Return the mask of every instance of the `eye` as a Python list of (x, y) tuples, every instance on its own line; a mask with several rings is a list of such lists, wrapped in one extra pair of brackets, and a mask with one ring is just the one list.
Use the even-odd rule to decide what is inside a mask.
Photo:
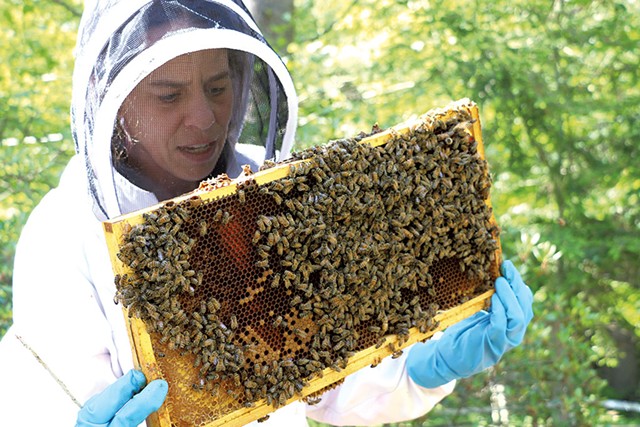
[(179, 93), (171, 93), (167, 94), (159, 95), (158, 97), (162, 102), (167, 103), (171, 103), (175, 102), (178, 98), (179, 97)]
[(206, 89), (206, 93), (210, 96), (216, 96), (220, 95), (225, 92), (226, 88), (226, 86), (213, 86)]

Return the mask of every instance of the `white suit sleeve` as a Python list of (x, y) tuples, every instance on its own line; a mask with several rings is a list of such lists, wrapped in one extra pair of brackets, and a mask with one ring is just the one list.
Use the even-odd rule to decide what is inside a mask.
[[(113, 345), (113, 331), (106, 317), (91, 277), (86, 251), (88, 222), (80, 218), (86, 208), (77, 202), (83, 194), (57, 189), (47, 195), (31, 215), (23, 231), (17, 247), (14, 268), (14, 325), (12, 332), (19, 335), (33, 349), (49, 368), (66, 386), (71, 394), (82, 404), (90, 397), (114, 381), (121, 372), (115, 372), (112, 365)], [(0, 380), (0, 388), (9, 395), (2, 402), (20, 418), (18, 422), (0, 425), (45, 425), (30, 421), (42, 415), (39, 402), (19, 393), (11, 393), (12, 388), (22, 389), (27, 383), (35, 398), (57, 386), (48, 373), (36, 362), (35, 357), (19, 345), (9, 334), (3, 341), (0, 357), (0, 363), (8, 362), (13, 369), (9, 378)], [(46, 415), (50, 421), (75, 419), (78, 409), (74, 404), (54, 406)], [(9, 416), (5, 413), (0, 418)]]
[(321, 401), (315, 405), (307, 405), (307, 415), (314, 420), (335, 425), (375, 425), (391, 422), (397, 422), (414, 419), (427, 413), (439, 402), (453, 391), (455, 385), (455, 381), (434, 389), (426, 389), (413, 382), (406, 373), (406, 359), (409, 352), (408, 347), (398, 359), (387, 357), (375, 368), (366, 367), (347, 377), (342, 385), (323, 394)]

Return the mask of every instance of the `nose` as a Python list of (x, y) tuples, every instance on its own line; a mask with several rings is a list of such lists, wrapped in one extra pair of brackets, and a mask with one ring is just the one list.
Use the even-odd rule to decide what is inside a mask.
[(185, 117), (185, 125), (188, 127), (194, 127), (203, 130), (209, 129), (216, 121), (213, 107), (203, 92), (200, 91), (196, 94), (188, 105)]

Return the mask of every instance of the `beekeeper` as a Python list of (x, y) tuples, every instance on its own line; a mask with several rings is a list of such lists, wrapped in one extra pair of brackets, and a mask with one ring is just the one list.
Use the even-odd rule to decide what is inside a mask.
[[(14, 268), (14, 323), (0, 345), (0, 425), (7, 426), (108, 426), (136, 426), (163, 403), (169, 385), (162, 379), (147, 384), (143, 374), (135, 369), (121, 308), (114, 304), (114, 277), (100, 221), (149, 206), (196, 188), (202, 179), (224, 172), (236, 177), (245, 163), (257, 169), (265, 159), (287, 157), (293, 143), (297, 117), (297, 98), (291, 78), (277, 54), (268, 46), (241, 0), (106, 0), (86, 3), (78, 36), (71, 113), (71, 125), (77, 153), (65, 168), (58, 187), (48, 193), (32, 213), (18, 242)], [(446, 330), (440, 340), (416, 345), (397, 359), (384, 360), (376, 369), (351, 375), (341, 386), (325, 394), (315, 407), (299, 402), (278, 409), (263, 425), (306, 425), (306, 417), (337, 425), (378, 424), (409, 419), (423, 415), (453, 390), (456, 379), (472, 375), (496, 363), (504, 352), (520, 343), (532, 315), (532, 294), (510, 262), (504, 262), (490, 312), (481, 312)]]

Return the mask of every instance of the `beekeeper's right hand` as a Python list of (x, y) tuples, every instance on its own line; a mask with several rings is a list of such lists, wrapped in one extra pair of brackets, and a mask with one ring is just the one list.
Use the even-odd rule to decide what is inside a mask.
[(168, 383), (164, 380), (154, 380), (145, 387), (146, 379), (142, 371), (131, 370), (100, 393), (90, 398), (80, 410), (77, 417), (76, 427), (96, 427), (100, 426), (119, 427), (137, 426), (146, 419), (149, 415), (158, 410), (164, 401), (168, 390)]

